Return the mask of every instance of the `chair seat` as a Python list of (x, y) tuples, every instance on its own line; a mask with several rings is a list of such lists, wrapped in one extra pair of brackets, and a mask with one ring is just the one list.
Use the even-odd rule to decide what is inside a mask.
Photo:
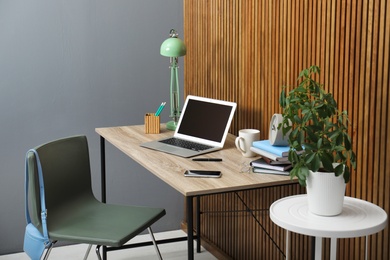
[(165, 215), (165, 209), (159, 208), (142, 207), (136, 206), (125, 206), (102, 203), (86, 195), (85, 198), (79, 198), (70, 205), (66, 205), (58, 208), (53, 212), (48, 212), (47, 220), (48, 224), (49, 236), (52, 240), (67, 241), (117, 247), (121, 246), (147, 228), (161, 217)]

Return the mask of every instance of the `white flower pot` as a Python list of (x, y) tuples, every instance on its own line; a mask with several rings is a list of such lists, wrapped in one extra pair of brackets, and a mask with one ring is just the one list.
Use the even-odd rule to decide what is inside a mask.
[(314, 172), (310, 171), (309, 175), (306, 181), (306, 187), (308, 198), (308, 210), (312, 213), (323, 216), (334, 216), (339, 214), (342, 212), (346, 185), (344, 179), (342, 175), (336, 177), (334, 173), (324, 172)]

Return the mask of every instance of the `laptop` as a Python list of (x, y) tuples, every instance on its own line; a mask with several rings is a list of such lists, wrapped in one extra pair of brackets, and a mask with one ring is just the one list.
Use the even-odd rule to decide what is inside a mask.
[(236, 103), (196, 96), (188, 95), (186, 99), (175, 131), (173, 137), (166, 138), (140, 144), (143, 147), (152, 149), (186, 158), (219, 150), (223, 148), (236, 107)]

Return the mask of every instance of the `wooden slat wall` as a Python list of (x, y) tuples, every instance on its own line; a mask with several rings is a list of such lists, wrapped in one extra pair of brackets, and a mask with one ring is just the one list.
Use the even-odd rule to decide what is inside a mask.
[[(324, 0), (320, 1), (300, 0), (184, 0), (184, 39), (188, 50), (184, 60), (184, 72), (185, 94), (192, 94), (234, 101), (238, 103), (238, 108), (230, 131), (235, 134), (242, 128), (260, 128), (262, 138), (267, 138), (269, 123), (273, 113), (282, 112), (277, 101), (282, 85), (293, 86), (300, 71), (312, 65), (319, 65), (322, 71), (319, 79), (328, 91), (333, 93), (341, 109), (347, 109), (350, 115), (353, 146), (358, 158), (357, 170), (353, 172), (351, 182), (347, 187), (347, 195), (368, 200), (382, 207), (389, 213), (390, 205), (390, 168), (386, 167), (390, 159), (390, 120), (389, 92), (390, 52), (390, 0)], [(384, 231), (369, 238), (369, 259), (389, 259), (390, 242), (388, 227)], [(339, 243), (339, 259), (363, 259), (364, 238), (342, 239)], [(223, 251), (232, 246), (229, 241), (224, 241)], [(269, 194), (262, 194), (262, 196), (273, 198), (271, 189)], [(211, 224), (206, 229), (215, 229), (215, 225)]]

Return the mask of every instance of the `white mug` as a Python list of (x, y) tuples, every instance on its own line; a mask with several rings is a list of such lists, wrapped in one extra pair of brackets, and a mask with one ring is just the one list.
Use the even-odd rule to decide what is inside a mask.
[(252, 157), (256, 156), (256, 153), (252, 152), (250, 149), (251, 146), (254, 141), (258, 141), (260, 138), (260, 131), (256, 129), (241, 129), (243, 130), (239, 130), (239, 135), (235, 140), (235, 144), (237, 148), (242, 154), (245, 157)]

